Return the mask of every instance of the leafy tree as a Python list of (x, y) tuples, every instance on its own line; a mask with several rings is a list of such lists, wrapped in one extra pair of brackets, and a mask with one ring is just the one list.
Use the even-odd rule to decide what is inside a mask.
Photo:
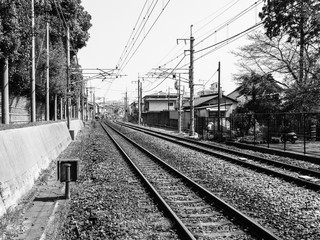
[(261, 113), (274, 112), (279, 111), (280, 98), (279, 97), (281, 93), (282, 89), (277, 83), (274, 79), (271, 74), (261, 75), (254, 72), (250, 72), (252, 73), (241, 75), (236, 78), (240, 86), (239, 91), (240, 94), (246, 97), (247, 101), (242, 107), (246, 112)]
[(283, 88), (285, 99), (284, 109), (292, 111), (301, 111), (312, 110), (312, 108), (320, 104), (319, 93), (320, 89), (319, 74), (319, 67), (317, 63), (320, 52), (316, 47), (317, 46), (306, 42), (305, 47), (306, 51), (303, 70), (304, 72), (304, 81), (299, 81), (299, 61), (300, 57), (299, 52), (299, 47), (295, 41), (289, 42), (286, 39), (288, 35), (282, 34), (271, 39), (262, 33), (257, 32), (248, 36), (250, 43), (242, 47), (236, 52), (233, 53), (240, 58), (239, 65), (245, 70), (244, 75), (254, 71), (261, 75), (273, 74), (278, 80), (274, 80), (277, 84)]
[[(79, 49), (85, 46), (89, 38), (88, 30), (91, 26), (91, 16), (82, 8), (80, 0), (45, 1), (35, 0), (35, 18), (36, 56), (36, 85), (37, 94), (41, 99), (45, 94), (45, 90), (46, 52), (43, 46), (45, 46), (45, 25), (48, 20), (50, 24), (50, 93), (61, 95), (65, 94), (66, 76), (66, 34), (65, 25), (60, 21), (65, 21), (70, 28), (71, 52), (71, 57), (75, 55)], [(0, 2), (0, 60), (6, 57), (9, 58), (9, 64), (10, 92), (16, 95), (29, 95), (30, 81), (31, 61), (30, 57), (31, 45), (31, 1), (13, 0), (4, 0)], [(77, 82), (81, 83), (77, 77), (72, 77), (72, 79), (77, 78)], [(60, 13), (63, 12), (64, 18)], [(77, 65), (74, 61), (73, 66)]]
[(320, 4), (319, 0), (311, 0), (307, 1), (301, 0), (265, 0), (265, 3), (260, 14), (259, 14), (266, 30), (266, 35), (270, 38), (279, 36), (283, 33), (287, 34), (288, 37), (287, 41), (291, 43), (298, 43), (299, 47), (299, 72), (298, 81), (301, 82), (306, 79), (304, 76), (304, 69), (305, 55), (307, 51), (305, 47), (306, 44), (311, 45), (319, 43), (318, 37), (320, 32), (319, 16)]

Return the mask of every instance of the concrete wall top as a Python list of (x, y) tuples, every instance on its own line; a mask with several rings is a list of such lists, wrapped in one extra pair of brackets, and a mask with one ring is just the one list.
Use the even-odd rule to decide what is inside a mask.
[(84, 125), (82, 120), (71, 120), (70, 123), (70, 130), (73, 130), (75, 132), (75, 136), (77, 135), (79, 131), (83, 128)]

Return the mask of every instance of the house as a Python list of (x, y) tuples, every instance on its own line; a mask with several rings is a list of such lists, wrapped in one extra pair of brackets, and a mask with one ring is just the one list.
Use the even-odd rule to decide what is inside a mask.
[[(213, 123), (213, 128), (217, 129), (219, 112), (220, 111), (221, 125), (226, 129), (230, 128), (230, 124), (227, 119), (235, 108), (237, 107), (238, 102), (234, 99), (229, 97), (222, 94), (219, 101), (218, 93), (213, 93), (206, 95), (202, 95), (199, 97), (194, 99), (195, 132), (202, 132), (205, 128), (206, 130), (209, 123)], [(185, 113), (186, 122), (189, 127), (190, 123), (190, 102), (186, 102), (183, 106), (183, 110)], [(218, 105), (220, 100), (220, 109), (219, 109)]]
[(144, 96), (142, 101), (144, 106), (143, 107), (143, 112), (155, 112), (168, 111), (172, 111), (177, 109), (177, 93), (167, 93), (160, 91), (160, 92), (153, 94)]
[(178, 108), (178, 93), (166, 93), (161, 91), (156, 93), (144, 96), (142, 100), (142, 116), (144, 124), (155, 126), (177, 127), (177, 118), (169, 117), (175, 112), (177, 112)]

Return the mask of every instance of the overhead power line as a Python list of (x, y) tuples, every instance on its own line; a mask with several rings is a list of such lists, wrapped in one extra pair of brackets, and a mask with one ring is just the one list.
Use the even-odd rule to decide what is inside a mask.
[(151, 89), (150, 89), (144, 92), (149, 92), (153, 90), (163, 83), (168, 77), (174, 73), (174, 72), (178, 67), (183, 60), (184, 60), (185, 56), (183, 56), (183, 57), (176, 66), (172, 69), (170, 73), (168, 73), (168, 74), (161, 82)]
[(198, 42), (195, 46), (196, 46), (201, 43), (208, 39), (210, 37), (215, 34), (219, 31), (226, 27), (227, 27), (234, 22), (244, 15), (249, 12), (257, 6), (257, 5), (262, 3), (263, 1), (264, 0), (259, 0), (242, 11), (228, 20), (224, 23), (222, 24), (217, 28), (208, 32), (210, 32), (210, 34), (199, 41)]
[(195, 51), (195, 53), (198, 53), (209, 49), (213, 47), (217, 46), (221, 44), (229, 41), (233, 39), (238, 37), (239, 36), (244, 34), (256, 28), (261, 26), (262, 24), (262, 22), (260, 22), (258, 23), (253, 26), (252, 26), (249, 28), (241, 32), (219, 42), (212, 45), (206, 47), (199, 50)]
[(153, 0), (151, 4), (147, 10), (137, 30), (134, 35), (130, 40), (131, 40), (125, 51), (124, 55), (119, 63), (118, 67), (119, 71), (121, 71), (123, 70), (123, 66), (126, 60), (130, 54), (139, 38), (145, 27), (148, 21), (158, 2), (158, 0)]
[(120, 57), (118, 61), (117, 66), (119, 66), (124, 55), (129, 45), (133, 35), (137, 27), (139, 21), (143, 12), (148, 1), (149, 0), (146, 0), (144, 4), (142, 9), (141, 10), (138, 18), (134, 26), (130, 36), (129, 36), (128, 40)]
[(156, 23), (159, 19), (162, 14), (167, 6), (171, 0), (168, 0), (166, 4), (163, 8), (160, 13), (155, 20), (151, 26), (146, 34), (143, 38), (142, 40), (138, 46), (129, 59), (124, 66), (123, 69), (125, 68), (135, 54), (146, 38), (152, 29), (155, 25)]
[[(200, 36), (200, 40), (194, 45), (196, 46), (208, 39), (214, 34), (221, 30), (225, 27), (229, 26), (229, 25), (237, 20), (242, 16), (246, 14), (253, 9), (258, 5), (264, 1), (262, 0), (258, 0), (258, 1), (246, 8), (234, 16), (217, 27), (209, 31), (209, 35), (205, 34), (202, 36), (207, 35), (202, 40)], [(183, 52), (163, 64), (161, 64), (161, 66), (165, 66), (169, 64), (185, 53)], [(238, 2), (237, 0), (235, 3), (229, 2), (231, 3), (228, 3), (223, 7), (220, 9), (221, 11), (231, 4), (233, 4), (230, 6), (232, 6)], [(221, 12), (219, 15), (214, 17), (213, 19), (215, 19), (222, 14)], [(205, 27), (203, 26), (199, 28), (201, 29)], [(222, 43), (220, 42), (215, 44), (217, 44), (217, 45)], [(227, 11), (225, 10), (224, 9), (223, 14), (225, 12)], [(199, 30), (195, 31), (198, 32), (199, 32)], [(231, 8), (227, 8), (227, 10), (229, 9)], [(208, 23), (204, 25), (208, 25)], [(227, 41), (229, 40), (225, 40), (223, 41)], [(219, 12), (219, 10), (218, 11), (215, 12)]]
[[(135, 44), (138, 40), (142, 31), (142, 28), (137, 38), (135, 38), (135, 42), (132, 45), (128, 53), (125, 58), (121, 64), (119, 68), (119, 71), (123, 71), (124, 69), (128, 64), (141, 46), (142, 44), (153, 28), (158, 21), (160, 17), (170, 2), (172, 0), (168, 0), (163, 8), (149, 28), (147, 32), (142, 39), (136, 48), (134, 49)], [(153, 11), (158, 1), (157, 1), (153, 7), (148, 17), (149, 18)], [(143, 26), (144, 29), (146, 23), (146, 21)]]

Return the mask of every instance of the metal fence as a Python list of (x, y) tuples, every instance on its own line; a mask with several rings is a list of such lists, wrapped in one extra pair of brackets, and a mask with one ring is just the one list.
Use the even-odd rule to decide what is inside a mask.
[[(203, 138), (211, 140), (231, 140), (249, 144), (264, 146), (269, 148), (273, 148), (285, 151), (290, 151), (299, 152), (305, 154), (320, 155), (320, 113), (275, 113), (255, 114), (233, 114), (229, 117), (220, 118), (220, 123), (217, 117), (209, 118), (197, 118), (196, 125), (196, 130)], [(296, 135), (297, 138), (292, 137)], [(220, 128), (218, 129), (219, 124)]]

